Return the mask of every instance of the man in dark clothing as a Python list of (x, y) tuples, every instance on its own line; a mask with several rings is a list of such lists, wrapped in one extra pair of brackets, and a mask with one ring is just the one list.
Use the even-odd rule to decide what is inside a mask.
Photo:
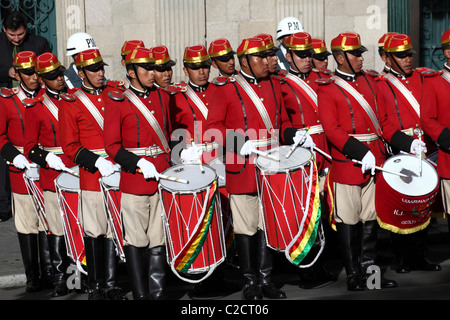
[[(19, 84), (14, 78), (16, 72), (12, 65), (13, 58), (17, 52), (26, 51), (34, 51), (38, 56), (46, 52), (52, 52), (48, 40), (40, 36), (31, 35), (27, 33), (27, 21), (25, 16), (19, 12), (13, 12), (3, 20), (3, 31), (0, 35), (0, 87), (6, 87), (11, 88), (15, 87)], [(11, 216), (11, 195), (10, 184), (6, 162), (0, 156), (0, 222), (8, 220)]]
[(19, 12), (13, 12), (3, 21), (3, 31), (0, 35), (0, 87), (6, 87), (10, 88), (15, 87), (13, 80), (13, 76), (15, 72), (12, 63), (14, 55), (18, 52), (23, 51), (33, 51), (38, 56), (46, 52), (52, 52), (48, 41), (44, 37), (33, 35), (27, 33), (27, 21), (25, 16)]

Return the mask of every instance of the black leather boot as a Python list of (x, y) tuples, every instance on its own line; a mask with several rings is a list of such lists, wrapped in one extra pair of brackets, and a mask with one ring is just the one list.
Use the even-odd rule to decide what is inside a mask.
[(146, 257), (147, 247), (140, 248), (133, 246), (129, 245), (125, 245), (124, 250), (128, 275), (130, 281), (132, 294), (134, 300), (149, 300), (148, 282), (147, 280), (148, 276), (147, 271), (147, 261)]
[(238, 254), (239, 265), (245, 281), (245, 285), (242, 291), (242, 299), (247, 300), (261, 300), (263, 297), (258, 281), (256, 272), (255, 259), (256, 236), (251, 236), (240, 234), (235, 234), (236, 247)]
[(26, 234), (18, 233), (18, 236), (21, 253), (25, 271), (26, 279), (26, 292), (36, 292), (40, 290), (40, 285), (39, 276), (40, 272), (39, 269), (38, 234)]
[(265, 236), (264, 231), (258, 230), (256, 234), (256, 259), (258, 274), (258, 278), (262, 293), (264, 297), (271, 299), (282, 299), (286, 298), (286, 294), (281, 290), (276, 287), (272, 281), (273, 257), (272, 253), (266, 244)]
[(53, 288), (53, 270), (48, 239), (46, 232), (41, 231), (38, 235), (39, 243), (39, 258), (41, 274), (40, 277), (41, 284), (41, 288)]
[[(361, 240), (361, 270), (365, 281), (370, 274), (367, 273), (367, 269), (372, 265), (376, 265), (377, 261), (377, 240), (378, 224), (376, 220), (364, 222), (363, 229)], [(380, 275), (380, 284), (382, 288), (392, 288), (398, 286), (396, 282), (392, 280), (387, 279)]]
[(149, 267), (148, 284), (150, 295), (151, 300), (165, 300), (165, 295), (167, 268), (165, 248), (164, 246), (157, 246), (148, 250), (149, 260)]
[(117, 259), (115, 245), (112, 239), (102, 237), (102, 253), (103, 275), (103, 286), (105, 294), (107, 300), (127, 300), (125, 296), (120, 292), (120, 289), (117, 285), (117, 276), (116, 278), (117, 270)]
[(342, 223), (336, 223), (337, 233), (339, 244), (344, 265), (347, 277), (347, 289), (350, 291), (359, 291), (364, 290), (365, 284), (361, 275), (359, 260), (361, 239), (361, 223), (354, 225), (350, 225)]
[(70, 263), (69, 257), (67, 255), (66, 246), (64, 236), (57, 236), (52, 234), (48, 234), (48, 240), (53, 266), (53, 281), (54, 287), (52, 295), (54, 297), (65, 296), (68, 292), (68, 290), (66, 282), (67, 278), (66, 272), (68, 267)]
[(102, 272), (103, 272), (102, 259), (102, 243), (101, 239), (97, 238), (88, 237), (84, 237), (85, 252), (86, 256), (86, 261), (88, 273), (88, 300), (104, 300), (106, 299), (104, 294), (102, 285), (103, 281)]

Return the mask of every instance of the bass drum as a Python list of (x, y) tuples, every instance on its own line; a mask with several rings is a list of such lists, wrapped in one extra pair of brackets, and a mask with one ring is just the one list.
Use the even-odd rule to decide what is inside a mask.
[(404, 234), (408, 234), (416, 232), (426, 228), (430, 221), (433, 205), (436, 199), (439, 188), (439, 177), (434, 167), (428, 161), (419, 159), (415, 156), (406, 154), (399, 154), (388, 159), (383, 166), (386, 170), (393, 172), (407, 174), (407, 178), (392, 174), (384, 171), (378, 175), (375, 190), (375, 203), (378, 221), (381, 227), (395, 233)]

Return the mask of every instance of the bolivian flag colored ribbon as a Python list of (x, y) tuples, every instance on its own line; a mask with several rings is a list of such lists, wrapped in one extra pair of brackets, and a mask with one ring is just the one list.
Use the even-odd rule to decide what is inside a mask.
[(287, 247), (285, 252), (288, 259), (295, 265), (299, 265), (308, 253), (313, 245), (316, 239), (321, 217), (320, 196), (320, 190), (317, 169), (315, 161), (312, 161), (313, 166), (311, 194), (308, 205), (307, 215), (303, 225), (303, 227), (297, 235), (290, 243)]
[(174, 264), (176, 270), (184, 273), (188, 271), (188, 270), (199, 254), (208, 235), (213, 218), (214, 214), (216, 196), (217, 184), (217, 180), (214, 181), (211, 187), (210, 186), (208, 197), (206, 209), (203, 217), (199, 221), (192, 235), (189, 240), (175, 259)]

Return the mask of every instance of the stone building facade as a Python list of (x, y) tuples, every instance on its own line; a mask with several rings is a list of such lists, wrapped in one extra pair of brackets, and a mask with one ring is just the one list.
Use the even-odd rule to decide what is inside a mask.
[[(350, 31), (358, 32), (361, 36), (363, 44), (370, 50), (364, 54), (364, 67), (368, 69), (381, 70), (383, 64), (377, 55), (377, 41), (387, 30), (387, 0), (206, 0), (56, 0), (58, 55), (67, 66), (71, 60), (65, 56), (65, 45), (69, 36), (74, 33), (82, 31), (91, 34), (109, 66), (107, 70), (107, 78), (120, 79), (124, 77), (125, 72), (120, 63), (120, 49), (125, 40), (140, 39), (149, 47), (166, 44), (173, 59), (177, 61), (174, 72), (174, 81), (186, 80), (182, 68), (182, 60), (184, 48), (190, 45), (203, 44), (207, 47), (212, 40), (223, 37), (228, 39), (236, 49), (242, 39), (261, 33), (270, 33), (275, 39), (277, 24), (283, 18), (289, 16), (297, 17), (302, 23), (305, 30), (313, 37), (325, 39), (328, 46), (331, 40), (341, 32)], [(329, 69), (335, 68), (333, 59), (330, 59)]]

